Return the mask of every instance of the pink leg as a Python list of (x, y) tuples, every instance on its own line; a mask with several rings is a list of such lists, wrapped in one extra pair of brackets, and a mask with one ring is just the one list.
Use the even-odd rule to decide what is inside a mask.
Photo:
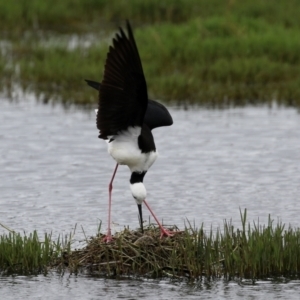
[(108, 216), (108, 229), (107, 234), (102, 241), (109, 242), (112, 240), (111, 230), (110, 225), (111, 227), (111, 197), (113, 185), (112, 185), (116, 172), (118, 168), (118, 162), (115, 167), (113, 175), (109, 184), (109, 199)]
[(146, 206), (150, 212), (160, 228), (161, 232), (161, 234), (160, 238), (162, 238), (164, 236), (173, 236), (174, 234), (174, 233), (164, 228), (158, 220), (154, 213), (146, 201), (145, 199), (144, 202)]

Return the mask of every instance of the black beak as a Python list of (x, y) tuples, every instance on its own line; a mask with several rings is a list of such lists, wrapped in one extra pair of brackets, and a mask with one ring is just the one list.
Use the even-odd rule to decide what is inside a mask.
[(143, 225), (142, 210), (142, 204), (137, 204), (139, 213), (139, 219), (141, 228), (141, 232), (144, 233), (143, 229)]

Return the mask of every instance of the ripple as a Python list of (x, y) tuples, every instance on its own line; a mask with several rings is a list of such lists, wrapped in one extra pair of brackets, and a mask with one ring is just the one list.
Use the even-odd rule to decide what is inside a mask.
[[(174, 108), (169, 108), (174, 120), (174, 126), (154, 130), (155, 140), (160, 156), (145, 177), (149, 203), (166, 224), (175, 224), (182, 228), (187, 218), (199, 227), (203, 221), (206, 228), (222, 226), (224, 219), (231, 220), (234, 225), (240, 226), (239, 208), (248, 208), (248, 221), (259, 220), (260, 224), (266, 223), (269, 212), (273, 218), (300, 228), (299, 212), (300, 172), (300, 117), (296, 110), (284, 108), (247, 107), (242, 108), (218, 110), (195, 109), (186, 111)], [(103, 220), (102, 229), (106, 229), (107, 188), (115, 163), (107, 154), (106, 143), (98, 139), (94, 114), (74, 109), (67, 112), (59, 106), (45, 106), (29, 99), (19, 102), (10, 102), (0, 99), (0, 148), (0, 200), (1, 222), (13, 230), (30, 232), (37, 229), (41, 235), (52, 232), (54, 237), (71, 232), (77, 223), (77, 228), (84, 228), (85, 234), (92, 235), (96, 233), (99, 222)], [(271, 297), (282, 298), (289, 289), (293, 291), (299, 282), (280, 285), (267, 282), (267, 289), (263, 283), (245, 287), (235, 283), (213, 282), (208, 289), (203, 283), (198, 289), (164, 282), (136, 281), (114, 281), (83, 277), (65, 276), (2, 278), (2, 291), (8, 300), (11, 288), (16, 300), (17, 290), (22, 296), (58, 299), (61, 293), (62, 298), (80, 299), (84, 290), (84, 299), (92, 299), (96, 297), (130, 299), (144, 298), (152, 300), (154, 291), (156, 300), (185, 297), (198, 299), (200, 295), (206, 298), (239, 298), (246, 294), (250, 297), (257, 297), (263, 293), (269, 293)], [(138, 212), (129, 188), (129, 171), (127, 167), (120, 167), (114, 183), (112, 215), (113, 229), (121, 229), (125, 226), (138, 227)], [(78, 242), (84, 238), (81, 229), (77, 229), (76, 237)], [(149, 214), (144, 210), (146, 221)]]

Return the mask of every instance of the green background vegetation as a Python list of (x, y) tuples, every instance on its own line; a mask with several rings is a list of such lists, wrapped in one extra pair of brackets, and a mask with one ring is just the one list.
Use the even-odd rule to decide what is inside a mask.
[[(199, 0), (175, 1), (144, 0), (119, 1), (73, 0), (58, 1), (18, 0), (7, 1), (1, 0), (0, 5), (1, 54), (0, 59), (0, 71), (2, 79), (2, 90), (9, 94), (17, 85), (26, 91), (34, 91), (41, 100), (46, 101), (58, 99), (66, 103), (93, 104), (97, 102), (97, 92), (84, 85), (84, 78), (101, 81), (106, 54), (113, 35), (119, 26), (125, 25), (125, 19), (129, 19), (133, 27), (148, 84), (149, 94), (152, 98), (179, 103), (195, 103), (211, 106), (219, 106), (270, 103), (275, 100), (280, 104), (300, 107), (300, 2), (295, 0), (247, 0), (243, 1), (223, 0), (203, 1)], [(70, 45), (76, 36), (77, 43)]]

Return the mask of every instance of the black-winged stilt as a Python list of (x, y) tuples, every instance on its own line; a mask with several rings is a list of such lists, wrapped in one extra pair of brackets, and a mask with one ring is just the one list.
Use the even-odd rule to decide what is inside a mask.
[(142, 205), (143, 201), (160, 227), (161, 233), (161, 237), (165, 235), (169, 236), (173, 234), (165, 229), (160, 223), (149, 206), (145, 199), (147, 194), (143, 181), (145, 175), (148, 170), (155, 161), (158, 155), (151, 130), (158, 127), (172, 125), (173, 121), (171, 116), (166, 108), (161, 104), (155, 101), (148, 99), (147, 87), (140, 58), (131, 27), (127, 20), (127, 37), (121, 27), (113, 40), (113, 45), (110, 46), (105, 65), (104, 76), (102, 82), (98, 83), (94, 81), (86, 80), (88, 84), (99, 91), (99, 102), (96, 121), (100, 133), (99, 138), (106, 140), (108, 144), (108, 152), (117, 161), (109, 186), (108, 230), (105, 240), (108, 242), (112, 240), (110, 225), (111, 223), (111, 202), (112, 184), (119, 164), (128, 166), (131, 172), (130, 183), (131, 192), (137, 204), (139, 213), (141, 229), (143, 232)]

